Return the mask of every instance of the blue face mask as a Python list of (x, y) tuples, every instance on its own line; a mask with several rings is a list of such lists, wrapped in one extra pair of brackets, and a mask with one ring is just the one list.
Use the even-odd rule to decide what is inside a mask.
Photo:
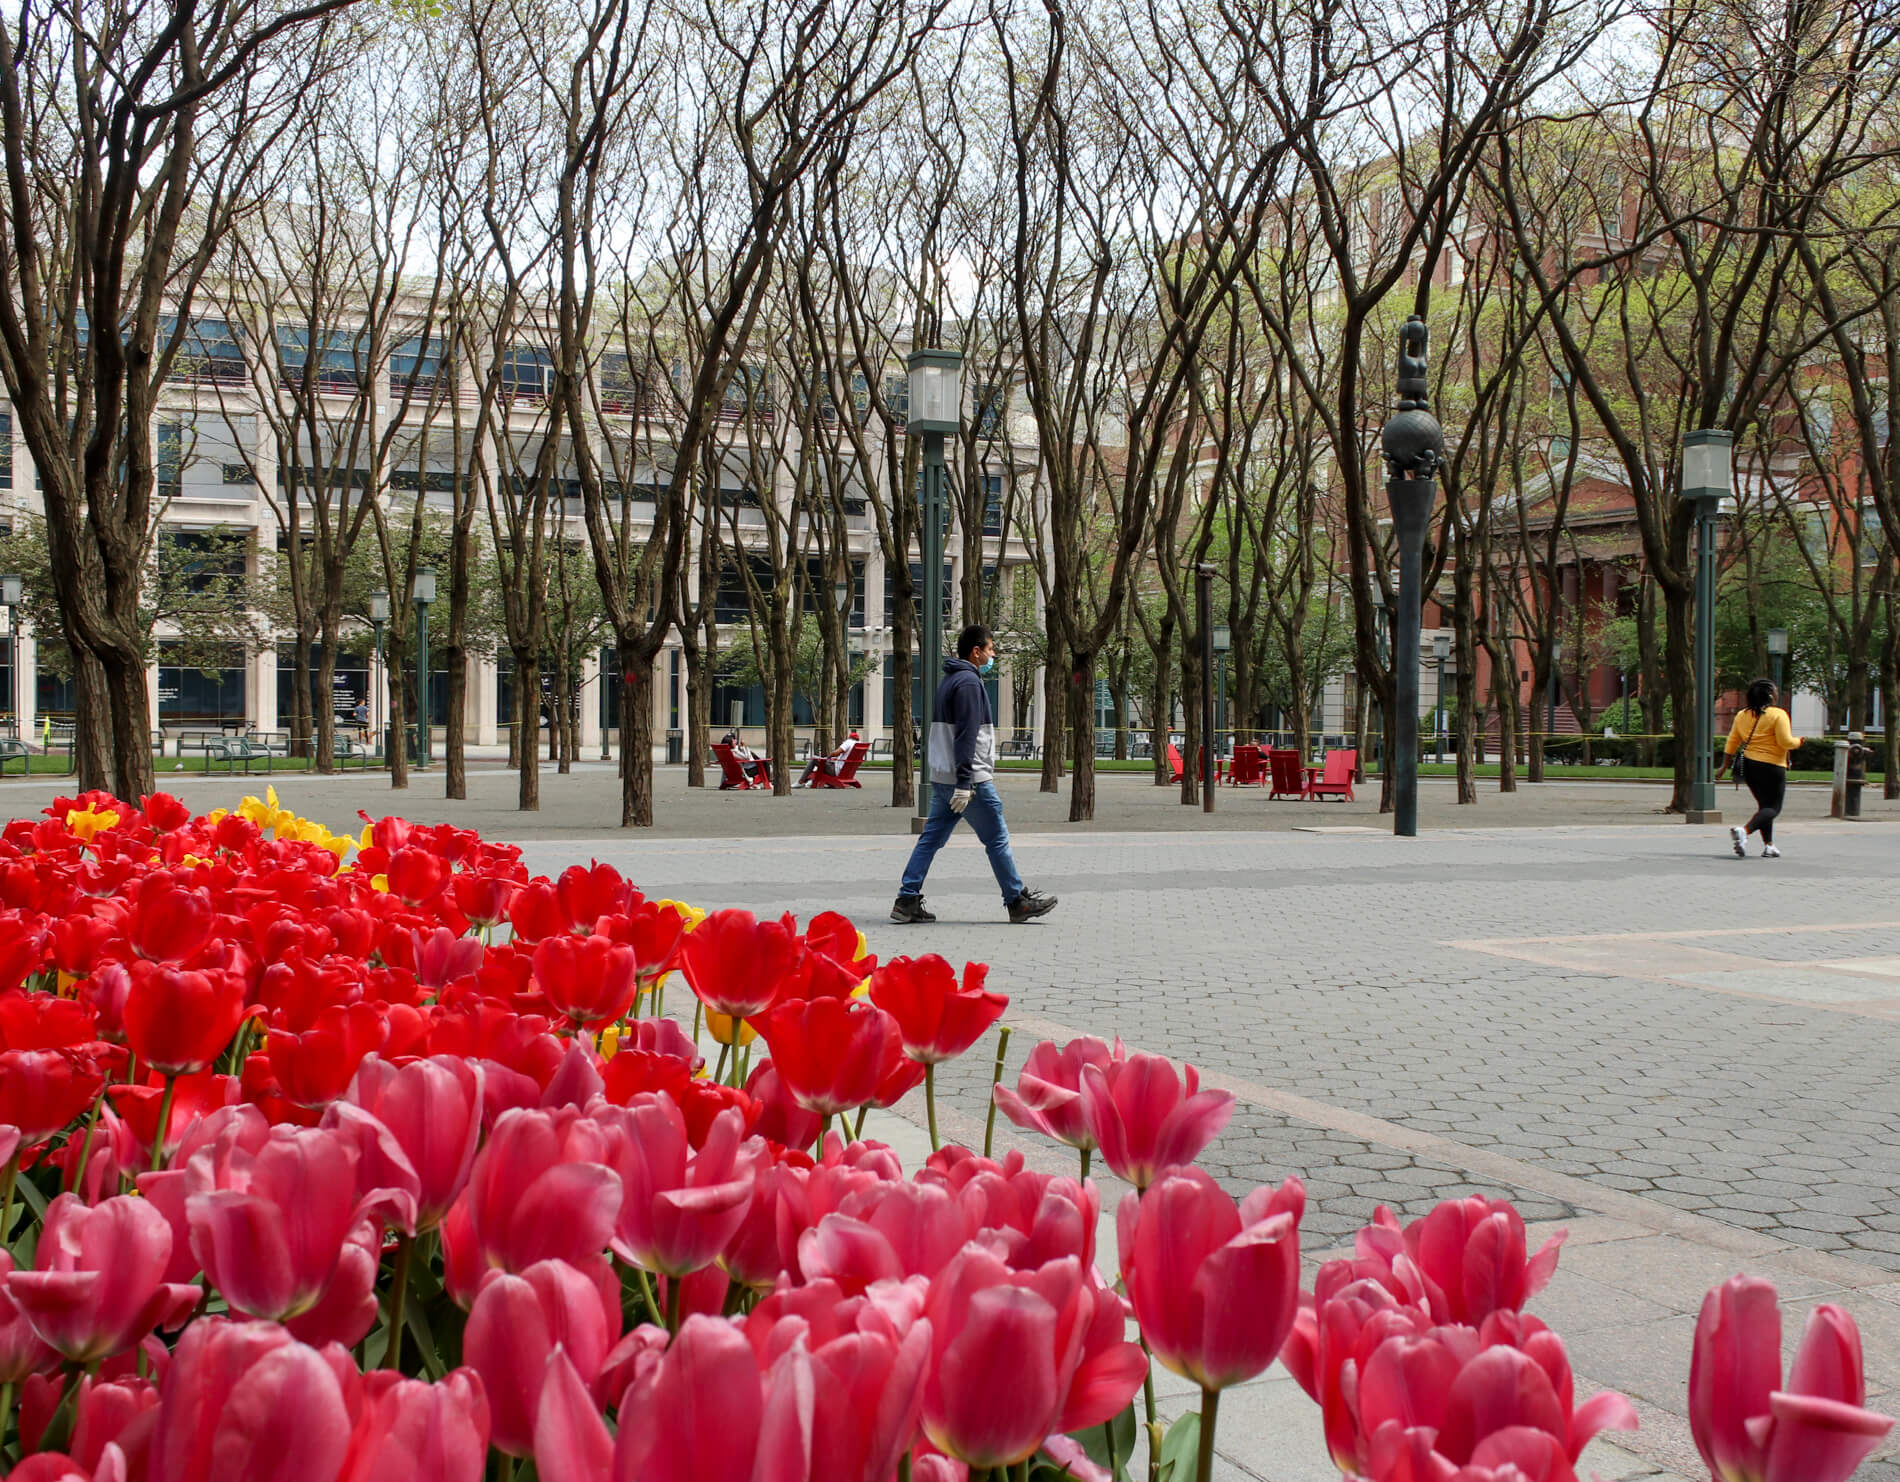
[(993, 656), (981, 665), (979, 672), (986, 675), (993, 671), (995, 664), (995, 660)]

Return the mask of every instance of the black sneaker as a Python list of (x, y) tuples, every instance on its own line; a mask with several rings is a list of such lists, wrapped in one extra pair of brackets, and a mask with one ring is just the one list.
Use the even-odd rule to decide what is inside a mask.
[(1038, 894), (1031, 889), (1025, 888), (1021, 895), (1009, 905), (1009, 920), (1014, 924), (1022, 924), (1038, 918), (1053, 910), (1059, 902), (1056, 897)]
[(897, 896), (889, 917), (890, 921), (896, 924), (926, 924), (935, 922), (937, 918), (925, 909), (922, 896)]

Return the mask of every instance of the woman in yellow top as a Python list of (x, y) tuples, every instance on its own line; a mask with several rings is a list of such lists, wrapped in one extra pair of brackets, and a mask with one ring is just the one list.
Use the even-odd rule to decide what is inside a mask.
[(1730, 832), (1735, 855), (1746, 858), (1746, 836), (1759, 832), (1763, 841), (1762, 858), (1779, 857), (1780, 852), (1773, 842), (1773, 823), (1784, 801), (1789, 758), (1801, 740), (1793, 735), (1789, 714), (1775, 703), (1779, 693), (1771, 681), (1765, 678), (1754, 681), (1748, 688), (1745, 707), (1736, 714), (1725, 748), (1725, 760), (1734, 763), (1737, 779), (1746, 783), (1757, 803), (1757, 811), (1747, 824), (1732, 826)]

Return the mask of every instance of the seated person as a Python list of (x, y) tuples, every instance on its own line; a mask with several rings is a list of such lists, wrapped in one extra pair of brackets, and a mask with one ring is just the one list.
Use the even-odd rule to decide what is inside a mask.
[(830, 776), (840, 775), (853, 750), (861, 742), (858, 734), (852, 730), (845, 742), (834, 752), (822, 756), (814, 755), (807, 764), (796, 786), (810, 787), (812, 778), (821, 767)]
[(734, 760), (740, 764), (742, 774), (753, 780), (769, 781), (769, 772), (765, 758), (745, 745), (736, 731), (729, 731), (722, 740), (722, 744), (729, 746)]

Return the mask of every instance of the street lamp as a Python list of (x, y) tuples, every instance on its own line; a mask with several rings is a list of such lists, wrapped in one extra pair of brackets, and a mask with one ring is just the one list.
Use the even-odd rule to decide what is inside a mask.
[(17, 632), (18, 626), (18, 611), (23, 599), (23, 578), (16, 574), (0, 575), (0, 604), (6, 607), (8, 614), (8, 658), (9, 698), (17, 736), (20, 716)]
[(428, 627), (428, 607), (436, 598), (436, 573), (432, 567), (423, 567), (415, 573), (412, 594), (416, 610), (417, 684), (417, 767), (424, 768), (430, 764), (431, 750)]
[(1434, 721), (1435, 735), (1435, 752), (1438, 763), (1443, 764), (1445, 724), (1445, 664), (1451, 649), (1451, 636), (1441, 631), (1433, 636), (1432, 645), (1436, 668), (1436, 680), (1437, 690)]
[(1714, 691), (1713, 608), (1716, 568), (1716, 517), (1720, 501), (1731, 493), (1733, 435), (1724, 429), (1697, 429), (1684, 434), (1680, 497), (1694, 504), (1697, 530), (1695, 669), (1696, 673), (1696, 704), (1693, 733), (1695, 757), (1690, 804), (1684, 820), (1690, 823), (1721, 823), (1721, 813), (1716, 809), (1712, 763)]
[[(378, 680), (386, 679), (384, 665), (384, 633), (390, 617), (390, 597), (387, 590), (379, 589), (372, 593), (369, 599), (369, 615), (373, 626), (375, 642), (375, 671)], [(386, 725), (378, 724), (377, 731), (385, 737), (384, 754), (387, 761), (389, 748), (387, 742)], [(376, 685), (372, 682), (372, 693)], [(380, 704), (379, 709), (386, 708)]]
[(1779, 693), (1782, 687), (1784, 662), (1789, 649), (1789, 635), (1785, 628), (1771, 628), (1766, 633), (1766, 648), (1770, 659), (1771, 677)]
[(960, 431), (962, 354), (954, 349), (926, 348), (912, 351), (908, 358), (908, 431), (922, 436), (921, 553), (925, 576), (922, 707), (923, 756), (918, 759), (919, 778), (913, 832), (921, 833), (931, 807), (926, 758), (933, 719), (935, 687), (943, 661), (942, 568), (947, 476), (945, 461), (945, 436)]
[(1429, 409), (1427, 372), (1428, 330), (1422, 317), (1414, 313), (1400, 331), (1397, 385), (1399, 408), (1382, 426), (1382, 450), (1388, 469), (1387, 492), (1400, 552), (1400, 579), (1395, 629), (1393, 798), (1395, 836), (1413, 837), (1417, 831), (1418, 704), (1423, 540), (1435, 496), (1434, 475), (1445, 458), (1442, 428)]

